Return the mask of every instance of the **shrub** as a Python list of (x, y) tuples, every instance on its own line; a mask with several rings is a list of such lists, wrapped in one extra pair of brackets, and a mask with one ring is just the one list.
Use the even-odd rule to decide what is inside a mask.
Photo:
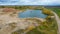
[(42, 9), (42, 10), (44, 14), (49, 15), (53, 15), (53, 13), (49, 10), (45, 8)]

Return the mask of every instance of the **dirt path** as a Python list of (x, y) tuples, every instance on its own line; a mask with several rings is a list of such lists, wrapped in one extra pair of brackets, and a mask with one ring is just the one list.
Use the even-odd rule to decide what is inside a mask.
[(54, 12), (52, 11), (53, 12), (58, 25), (58, 34), (60, 34), (60, 19), (58, 15)]

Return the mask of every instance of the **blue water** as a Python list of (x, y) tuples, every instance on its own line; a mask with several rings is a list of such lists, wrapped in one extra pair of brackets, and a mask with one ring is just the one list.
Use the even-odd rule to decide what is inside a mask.
[(48, 16), (44, 14), (43, 14), (41, 10), (27, 10), (24, 12), (22, 12), (18, 14), (18, 17), (21, 18), (30, 18), (28, 17), (32, 18), (34, 17), (41, 18), (46, 18)]

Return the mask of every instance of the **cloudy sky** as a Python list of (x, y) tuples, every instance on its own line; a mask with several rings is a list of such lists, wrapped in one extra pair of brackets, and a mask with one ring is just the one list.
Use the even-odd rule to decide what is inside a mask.
[(0, 5), (60, 5), (60, 0), (0, 0)]

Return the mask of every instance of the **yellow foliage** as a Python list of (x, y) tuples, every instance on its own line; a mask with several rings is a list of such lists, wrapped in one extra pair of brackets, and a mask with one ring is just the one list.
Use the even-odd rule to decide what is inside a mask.
[(52, 12), (49, 10), (45, 8), (42, 9), (42, 10), (44, 14), (51, 15), (52, 15)]
[(19, 34), (17, 32), (13, 32), (12, 34)]
[(35, 28), (35, 26), (31, 26), (27, 29), (29, 30), (33, 30), (31, 29)]
[(29, 26), (27, 29), (27, 30), (24, 31), (27, 32), (28, 32), (35, 28), (35, 26), (31, 25), (33, 26)]
[(50, 17), (52, 16), (47, 16), (46, 18), (47, 20), (52, 18)]

